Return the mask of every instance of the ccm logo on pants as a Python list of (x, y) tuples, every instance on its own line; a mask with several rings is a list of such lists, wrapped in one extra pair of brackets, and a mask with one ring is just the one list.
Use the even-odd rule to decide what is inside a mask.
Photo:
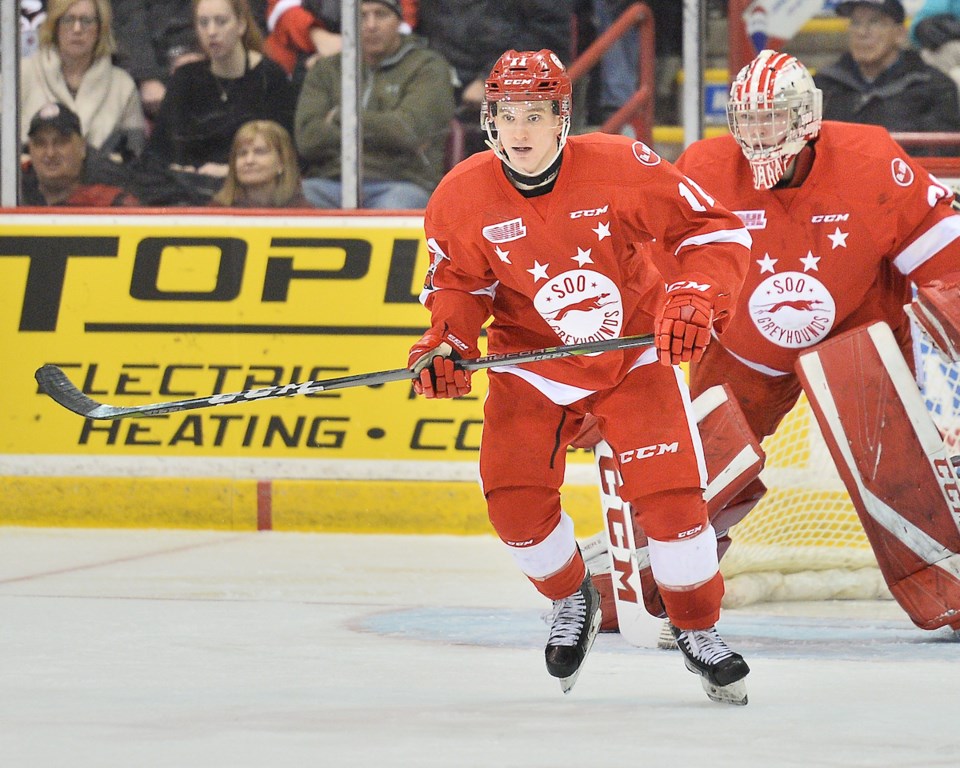
[(660, 443), (644, 447), (634, 449), (619, 454), (620, 464), (628, 463), (634, 459), (639, 460), (669, 453), (678, 453), (679, 447), (678, 441), (670, 444)]

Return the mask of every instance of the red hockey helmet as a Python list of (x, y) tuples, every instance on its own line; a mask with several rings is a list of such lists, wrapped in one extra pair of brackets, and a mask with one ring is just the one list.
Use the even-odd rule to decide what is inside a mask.
[(558, 102), (560, 117), (570, 117), (572, 84), (563, 64), (554, 53), (546, 49), (535, 52), (508, 50), (497, 61), (485, 83), (485, 99), (488, 103), (500, 101), (541, 101), (548, 100)]
[(518, 51), (510, 49), (500, 56), (485, 83), (485, 98), (481, 111), (481, 124), (490, 139), (489, 143), (501, 160), (510, 164), (500, 145), (494, 121), (497, 102), (550, 101), (554, 103), (554, 112), (560, 117), (562, 129), (559, 141), (558, 154), (564, 146), (570, 125), (572, 97), (572, 83), (564, 65), (554, 53), (546, 48), (536, 51)]

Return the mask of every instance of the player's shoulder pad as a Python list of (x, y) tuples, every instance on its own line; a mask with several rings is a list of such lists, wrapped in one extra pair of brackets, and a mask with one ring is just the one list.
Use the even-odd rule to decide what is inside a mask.
[(569, 137), (568, 142), (571, 158), (574, 162), (575, 174), (580, 183), (615, 184), (619, 186), (647, 183), (651, 178), (659, 176), (664, 171), (673, 172), (673, 165), (660, 156), (654, 149), (643, 142), (626, 136), (599, 132)]
[(831, 167), (839, 169), (849, 178), (858, 178), (864, 183), (874, 184), (882, 188), (910, 188), (918, 176), (925, 179), (929, 176), (890, 135), (886, 129), (880, 126), (830, 121), (824, 121), (815, 147), (819, 162), (825, 162)]

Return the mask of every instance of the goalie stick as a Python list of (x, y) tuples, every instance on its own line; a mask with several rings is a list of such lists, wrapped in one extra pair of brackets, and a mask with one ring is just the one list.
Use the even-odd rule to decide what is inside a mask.
[[(369, 386), (396, 381), (412, 380), (415, 376), (411, 370), (405, 368), (347, 376), (325, 380), (314, 380), (220, 394), (182, 400), (127, 407), (104, 404), (92, 399), (75, 386), (59, 366), (47, 364), (37, 370), (35, 376), (41, 391), (65, 408), (88, 419), (112, 420), (130, 417), (148, 417), (235, 403), (312, 394), (330, 390), (358, 386)], [(562, 357), (598, 353), (650, 345), (653, 341), (653, 335), (639, 335), (551, 347), (534, 350), (491, 355), (456, 362), (461, 369), (472, 371), (500, 366), (538, 362)]]

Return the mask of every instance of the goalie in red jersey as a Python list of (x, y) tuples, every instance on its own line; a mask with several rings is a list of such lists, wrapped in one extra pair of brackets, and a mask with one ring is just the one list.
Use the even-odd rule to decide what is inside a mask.
[(572, 687), (600, 623), (599, 599), (575, 540), (572, 520), (560, 507), (566, 450), (589, 412), (597, 416), (600, 432), (619, 452), (624, 494), (631, 501), (649, 536), (652, 567), (689, 669), (700, 675), (710, 698), (744, 704), (747, 665), (715, 632), (724, 586), (703, 498), (704, 457), (679, 363), (700, 358), (712, 336), (730, 322), (749, 257), (750, 237), (738, 219), (644, 144), (626, 137), (598, 134), (569, 137), (572, 83), (559, 59), (549, 51), (510, 51), (502, 55), (486, 82), (482, 121), (492, 149), (464, 160), (443, 179), (426, 206), (425, 232), (432, 260), (421, 299), (432, 315), (431, 327), (410, 351), (408, 366), (419, 375), (414, 387), (424, 397), (457, 397), (470, 391), (469, 373), (457, 367), (457, 359), (477, 357), (481, 328), (492, 317), (487, 333), (490, 354), (655, 332), (656, 346), (490, 369), (480, 456), (480, 476), (491, 523), (522, 572), (555, 607), (545, 654), (547, 667), (566, 692)]
[[(695, 142), (677, 160), (677, 167), (737, 213), (753, 237), (753, 254), (736, 309), (723, 333), (689, 369), (693, 397), (717, 384), (728, 383), (757, 439), (771, 435), (805, 389), (894, 596), (918, 626), (930, 629), (947, 624), (960, 628), (960, 532), (953, 518), (957, 483), (934, 429), (918, 398), (909, 370), (914, 367), (911, 325), (903, 307), (911, 301), (911, 285), (950, 285), (955, 306), (957, 274), (960, 269), (960, 218), (953, 207), (954, 193), (912, 160), (882, 127), (821, 121), (821, 95), (805, 67), (791, 55), (765, 50), (740, 72), (732, 84), (727, 110), (731, 135)], [(884, 423), (885, 439), (875, 428)]]

